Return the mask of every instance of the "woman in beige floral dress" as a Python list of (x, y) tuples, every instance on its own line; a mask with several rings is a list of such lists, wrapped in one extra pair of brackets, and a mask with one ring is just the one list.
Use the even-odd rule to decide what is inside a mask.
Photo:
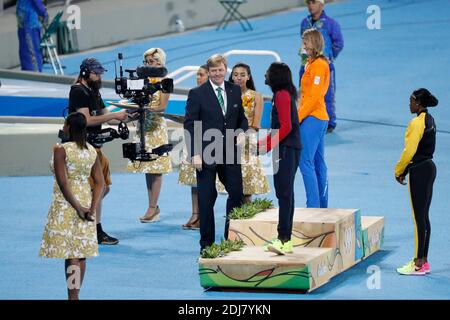
[[(82, 114), (77, 112), (69, 115), (66, 120), (64, 127), (64, 131), (69, 138), (69, 142), (55, 145), (51, 166), (55, 179), (53, 191), (53, 200), (49, 210), (39, 254), (41, 257), (65, 259), (65, 270), (69, 299), (78, 299), (79, 291), (83, 281), (86, 265), (86, 258), (98, 256), (98, 248), (95, 219), (95, 211), (104, 187), (104, 183), (100, 163), (98, 159), (96, 150), (91, 145), (86, 143), (86, 117)], [(93, 186), (92, 192), (88, 179), (92, 174)]]
[[(229, 81), (241, 86), (242, 98), (242, 105), (248, 121), (249, 129), (253, 129), (255, 132), (247, 136), (246, 146), (242, 155), (241, 163), (244, 198), (244, 203), (250, 202), (252, 195), (269, 193), (270, 189), (268, 180), (261, 165), (260, 159), (249, 152), (249, 139), (253, 139), (256, 143), (256, 133), (260, 128), (263, 109), (263, 98), (261, 94), (255, 91), (255, 87), (250, 68), (247, 64), (241, 63), (237, 63), (233, 68), (230, 76)], [(226, 192), (224, 186), (218, 181), (217, 188), (220, 193)]]
[[(146, 223), (159, 221), (160, 213), (159, 205), (157, 205), (162, 184), (162, 175), (172, 171), (172, 166), (170, 156), (166, 155), (159, 158), (153, 161), (144, 162), (136, 161), (128, 163), (127, 170), (134, 173), (145, 173), (149, 204), (148, 208), (144, 216), (139, 218), (142, 223)], [(147, 151), (168, 143), (167, 125), (164, 119), (160, 116), (155, 115), (148, 111), (146, 115), (145, 132), (145, 148)], [(166, 53), (160, 48), (151, 48), (143, 54), (145, 64), (152, 67), (165, 67)], [(159, 112), (163, 112), (166, 108), (170, 94), (157, 91), (154, 95), (150, 106), (152, 111)], [(140, 141), (139, 127), (138, 132), (134, 138), (134, 142)], [(159, 78), (153, 78), (156, 82), (162, 80)]]
[[(197, 188), (196, 171), (189, 161), (184, 157), (180, 163), (179, 172), (179, 183), (183, 185), (191, 186), (192, 210), (191, 216), (188, 221), (184, 224), (182, 226), (183, 229), (187, 229), (198, 230), (200, 227), (200, 217), (198, 203), (198, 195)], [(208, 69), (206, 65), (199, 66), (196, 76), (197, 86), (198, 86), (204, 83), (208, 80)]]

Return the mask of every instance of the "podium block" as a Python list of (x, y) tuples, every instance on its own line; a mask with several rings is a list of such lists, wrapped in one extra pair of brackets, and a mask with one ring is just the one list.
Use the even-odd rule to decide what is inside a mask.
[(381, 249), (384, 241), (384, 217), (368, 216), (362, 216), (361, 220), (363, 239), (363, 260), (369, 256), (377, 251)]
[[(339, 272), (346, 270), (362, 259), (363, 255), (362, 240), (361, 217), (359, 209), (328, 209), (296, 208), (294, 215), (292, 237), (293, 244), (295, 248), (330, 248), (334, 249), (333, 255), (337, 258), (332, 261), (337, 264)], [(240, 220), (230, 220), (229, 239), (234, 240), (238, 239), (242, 240), (249, 246), (262, 246), (267, 242), (277, 237), (278, 213), (278, 208), (267, 210), (250, 219)]]
[(329, 248), (315, 248), (295, 247), (293, 253), (282, 255), (277, 255), (271, 252), (265, 252), (262, 247), (246, 246), (240, 251), (234, 251), (223, 257), (212, 259), (199, 259), (199, 268), (200, 282), (202, 287), (225, 287), (263, 289), (271, 288), (274, 289), (291, 289), (311, 291), (326, 283), (331, 278), (339, 272), (338, 264), (333, 262), (339, 258), (336, 254), (336, 250)]

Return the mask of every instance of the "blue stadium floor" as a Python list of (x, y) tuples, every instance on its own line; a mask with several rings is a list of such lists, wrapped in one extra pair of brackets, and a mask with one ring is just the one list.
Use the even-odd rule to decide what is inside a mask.
[[(113, 174), (113, 185), (104, 205), (104, 228), (122, 241), (118, 246), (100, 248), (100, 257), (89, 260), (86, 276), (80, 297), (86, 299), (450, 299), (450, 274), (448, 197), (450, 132), (449, 92), (445, 69), (450, 63), (450, 43), (449, 24), (450, 1), (424, 0), (379, 1), (382, 17), (382, 29), (371, 31), (366, 28), (366, 9), (371, 1), (355, 0), (327, 6), (327, 12), (341, 23), (345, 39), (345, 48), (336, 64), (338, 92), (337, 97), (338, 130), (326, 137), (326, 159), (329, 170), (329, 207), (360, 208), (363, 215), (383, 215), (386, 219), (384, 249), (310, 294), (226, 292), (204, 292), (199, 284), (197, 263), (199, 232), (182, 230), (181, 225), (190, 215), (190, 188), (177, 185), (177, 172), (165, 176), (159, 204), (161, 208), (161, 222), (153, 224), (140, 224), (137, 219), (146, 209), (147, 197), (143, 175)], [(38, 251), (52, 191), (52, 177), (0, 177), (0, 192), (4, 199), (0, 204), (0, 299), (66, 299), (63, 261), (39, 259)], [(395, 268), (407, 262), (413, 254), (413, 226), (407, 188), (398, 184), (393, 178), (393, 168), (402, 150), (406, 124), (413, 116), (409, 114), (408, 99), (412, 89), (427, 86), (439, 99), (441, 104), (430, 112), (435, 116), (438, 129), (435, 159), (438, 171), (430, 213), (432, 230), (429, 258), (433, 273), (425, 277), (403, 277), (396, 274)], [(94, 53), (103, 62), (111, 61), (120, 50), (128, 58), (127, 67), (141, 62), (140, 53), (150, 46), (160, 46), (167, 49), (170, 70), (189, 64), (202, 64), (210, 54), (235, 49), (274, 49), (297, 72), (299, 65), (297, 51), (299, 43), (298, 24), (306, 11), (298, 10), (252, 20), (254, 32), (243, 33), (237, 24), (219, 33), (211, 29), (138, 42)], [(270, 61), (251, 58), (257, 87), (268, 95), (262, 76)], [(373, 264), (381, 269), (381, 289), (367, 288), (367, 268)], [(220, 196), (216, 204), (217, 240), (222, 236), (225, 197)], [(82, 58), (91, 54), (81, 54), (62, 59), (69, 73), (75, 73)], [(296, 207), (305, 207), (305, 196), (301, 175), (296, 178)], [(275, 200), (273, 191), (268, 197)]]

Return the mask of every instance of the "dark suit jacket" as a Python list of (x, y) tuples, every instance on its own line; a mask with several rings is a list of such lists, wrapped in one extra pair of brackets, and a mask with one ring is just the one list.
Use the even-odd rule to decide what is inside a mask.
[[(218, 129), (222, 134), (222, 142), (224, 146), (224, 158), (227, 152), (233, 151), (236, 157), (236, 138), (231, 146), (226, 144), (225, 134), (227, 129), (241, 129), (245, 131), (248, 129), (248, 123), (242, 106), (241, 93), (240, 87), (232, 83), (225, 81), (225, 89), (227, 97), (227, 107), (225, 116), (224, 116), (216, 95), (210, 82), (207, 82), (189, 91), (186, 108), (186, 112), (184, 124), (185, 132), (193, 138), (184, 137), (187, 145), (189, 159), (194, 155), (203, 155), (205, 148), (213, 141), (203, 141), (203, 137), (205, 132), (210, 129)], [(201, 131), (195, 132), (194, 121), (201, 121), (202, 125)], [(222, 162), (225, 163), (225, 157)]]

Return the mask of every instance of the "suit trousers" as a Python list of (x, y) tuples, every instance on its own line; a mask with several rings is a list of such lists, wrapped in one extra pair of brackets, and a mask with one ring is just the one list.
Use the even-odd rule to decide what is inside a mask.
[(197, 179), (198, 197), (200, 216), (200, 243), (201, 249), (214, 243), (215, 239), (215, 230), (214, 207), (217, 198), (216, 181), (216, 174), (219, 178), (228, 193), (228, 197), (226, 207), (226, 219), (225, 224), (224, 239), (228, 239), (229, 218), (229, 214), (233, 209), (241, 206), (243, 199), (243, 192), (241, 164), (217, 164), (209, 166), (204, 165), (201, 171), (197, 171)]

